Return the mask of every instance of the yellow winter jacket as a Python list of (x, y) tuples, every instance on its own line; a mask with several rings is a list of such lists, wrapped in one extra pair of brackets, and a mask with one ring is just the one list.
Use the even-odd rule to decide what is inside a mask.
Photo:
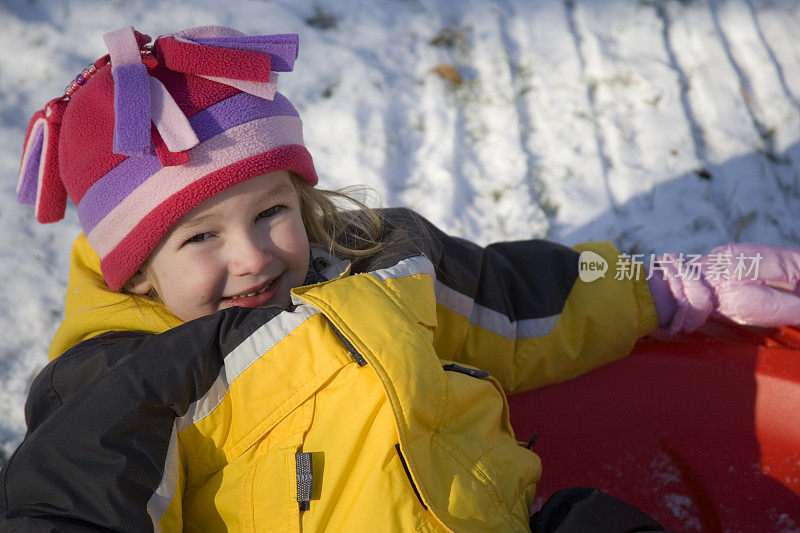
[[(54, 341), (51, 357), (73, 348), (52, 363), (46, 378), (41, 378), (39, 397), (70, 396), (57, 407), (32, 407), (44, 421), (54, 418), (76, 397), (88, 398), (71, 408), (94, 420), (119, 416), (89, 444), (149, 474), (111, 471), (106, 505), (72, 503), (71, 514), (104, 527), (149, 520), (154, 530), (239, 531), (527, 531), (529, 509), (541, 471), (540, 458), (514, 439), (504, 395), (568, 379), (627, 354), (636, 340), (658, 324), (646, 281), (603, 278), (587, 283), (577, 279), (577, 264), (562, 267), (570, 272), (561, 276), (557, 261), (577, 261), (577, 253), (564, 248), (555, 251), (550, 274), (533, 275), (524, 268), (541, 266), (539, 259), (509, 268), (506, 260), (535, 248), (551, 253), (550, 244), (513, 243), (488, 263), (484, 250), (469, 246), (455, 264), (447, 250), (463, 244), (434, 233), (435, 246), (392, 253), (351, 266), (329, 258), (325, 281), (293, 289), (293, 307), (283, 311), (233, 309), (183, 325), (160, 304), (108, 291), (99, 273), (99, 261), (82, 235), (74, 245), (67, 299), (67, 316)], [(556, 293), (557, 312), (535, 317), (513, 300), (515, 296), (530, 296), (525, 291)], [(85, 386), (59, 386), (61, 373), (88, 366), (86, 361), (101, 360), (105, 371), (93, 373)], [(614, 266), (618, 252), (608, 243), (592, 243), (575, 248), (594, 251)], [(473, 252), (482, 256), (479, 276), (463, 274)], [(100, 407), (95, 390), (117, 391)], [(125, 336), (117, 331), (142, 331), (157, 335)], [(532, 288), (527, 280), (542, 277), (546, 283)], [(95, 484), (103, 480), (100, 467), (92, 473)], [(112, 504), (127, 498), (131, 511)], [(498, 300), (516, 313), (498, 308)]]

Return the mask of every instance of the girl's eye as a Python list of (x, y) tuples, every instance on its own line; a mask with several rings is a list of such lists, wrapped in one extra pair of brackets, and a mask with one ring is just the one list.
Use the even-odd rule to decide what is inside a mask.
[(280, 212), (284, 207), (283, 205), (278, 205), (267, 209), (261, 212), (257, 217), (257, 219), (270, 218), (274, 216)]
[(212, 234), (208, 232), (203, 232), (205, 233), (200, 233), (186, 240), (184, 244), (194, 243), (198, 243), (204, 241), (212, 236)]

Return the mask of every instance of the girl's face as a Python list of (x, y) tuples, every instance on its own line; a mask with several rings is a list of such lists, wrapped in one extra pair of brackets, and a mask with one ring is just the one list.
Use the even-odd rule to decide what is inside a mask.
[(126, 289), (136, 294), (146, 294), (154, 287), (162, 302), (178, 317), (185, 321), (204, 316), (231, 306), (254, 307), (276, 306), (287, 307), (290, 303), (290, 289), (301, 285), (306, 277), (310, 252), (308, 239), (301, 216), (299, 199), (288, 172), (281, 170), (251, 179), (230, 188), (202, 203), (178, 221), (162, 240), (148, 260), (146, 267), (126, 284)]

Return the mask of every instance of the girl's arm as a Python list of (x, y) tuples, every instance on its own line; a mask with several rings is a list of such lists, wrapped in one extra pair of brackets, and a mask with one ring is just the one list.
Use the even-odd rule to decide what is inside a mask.
[[(619, 253), (610, 243), (591, 243), (569, 248), (552, 242), (537, 240), (496, 243), (485, 247), (446, 235), (422, 217), (408, 210), (394, 209), (386, 211), (386, 248), (368, 264), (355, 265), (355, 270), (367, 271), (396, 260), (398, 256), (423, 253), (434, 263), (436, 274), (435, 288), (438, 324), (435, 334), (435, 343), (441, 358), (466, 363), (489, 371), (511, 393), (565, 380), (627, 355), (637, 339), (659, 326), (652, 297), (640, 269), (631, 269), (631, 275), (616, 280), (614, 275)], [(595, 252), (597, 264), (606, 261), (607, 269), (604, 276), (584, 282), (579, 275), (579, 255), (585, 251)]]
[(175, 438), (175, 420), (216, 381), (226, 355), (277, 313), (277, 309), (251, 309), (234, 308), (196, 320), (159, 335), (130, 332), (107, 333), (83, 342), (51, 362), (34, 380), (26, 406), (27, 433), (21, 445), (0, 472), (0, 531), (27, 530), (67, 531), (99, 528), (120, 531), (149, 531), (157, 523), (181, 530), (181, 500), (185, 466), (183, 457)]

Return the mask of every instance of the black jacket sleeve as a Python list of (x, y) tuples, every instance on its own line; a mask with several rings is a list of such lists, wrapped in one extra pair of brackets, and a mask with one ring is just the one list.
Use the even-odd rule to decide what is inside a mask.
[(107, 333), (80, 343), (47, 365), (33, 382), (26, 405), (27, 432), (21, 444), (0, 472), (0, 531), (74, 531), (83, 530), (150, 531), (154, 528), (145, 507), (163, 476), (167, 451), (175, 417), (184, 414), (191, 403), (203, 395), (217, 378), (225, 356), (254, 331), (278, 313), (278, 309), (245, 309), (236, 307), (195, 320), (159, 335), (130, 332)]

